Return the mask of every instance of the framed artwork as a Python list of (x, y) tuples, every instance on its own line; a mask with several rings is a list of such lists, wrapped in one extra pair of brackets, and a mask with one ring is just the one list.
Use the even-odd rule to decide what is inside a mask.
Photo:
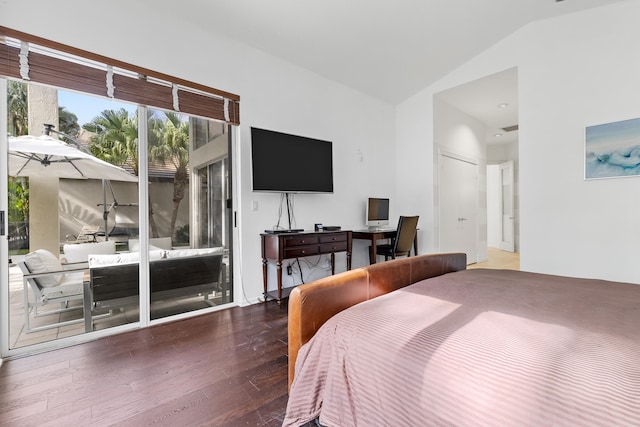
[(585, 179), (594, 179), (636, 176), (640, 175), (640, 118), (626, 120), (586, 127), (585, 144)]

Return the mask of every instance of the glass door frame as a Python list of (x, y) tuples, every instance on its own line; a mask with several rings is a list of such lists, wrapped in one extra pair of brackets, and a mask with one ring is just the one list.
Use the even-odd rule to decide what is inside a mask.
[(0, 226), (5, 231), (5, 235), (0, 234), (0, 263), (3, 263), (0, 272), (0, 358), (10, 354), (9, 346), (10, 336), (10, 312), (8, 252), (8, 240), (6, 236), (8, 229), (8, 184), (7, 180), (8, 172), (8, 126), (7, 79), (0, 77), (0, 154), (0, 183), (0, 211), (5, 213)]
[[(236, 134), (233, 126), (227, 125), (227, 152), (225, 156), (200, 164), (190, 165), (191, 176), (196, 177), (191, 186), (191, 190), (194, 195), (191, 222), (196, 226), (192, 235), (192, 244), (197, 243), (201, 240), (202, 232), (201, 228), (206, 222), (207, 230), (207, 244), (211, 245), (213, 238), (214, 218), (211, 214), (214, 210), (214, 202), (211, 189), (215, 187), (214, 182), (215, 178), (211, 175), (212, 165), (222, 161), (221, 169), (225, 177), (222, 192), (221, 208), (222, 228), (221, 241), (228, 254), (228, 272), (225, 279), (229, 284), (231, 291), (231, 303), (235, 303), (236, 290), (234, 286), (234, 264), (233, 260), (236, 255), (234, 241), (238, 238), (235, 232), (235, 214), (234, 207), (237, 193), (233, 184), (235, 177), (235, 151), (234, 140)], [(207, 191), (207, 210), (210, 214), (203, 222), (202, 213), (199, 207), (199, 201), (202, 196), (201, 183), (199, 179), (199, 172), (206, 169)]]
[[(240, 238), (233, 208), (238, 192), (236, 184), (237, 170), (234, 154), (237, 148), (238, 127), (229, 125), (228, 156), (229, 171), (227, 193), (227, 232), (229, 236), (229, 273), (228, 277), (233, 294), (230, 302), (222, 305), (151, 320), (149, 276), (149, 238), (140, 238), (139, 309), (138, 321), (105, 329), (15, 348), (10, 348), (10, 312), (8, 254), (8, 241), (6, 236), (0, 236), (0, 261), (4, 264), (0, 269), (0, 358), (28, 355), (63, 347), (79, 344), (115, 334), (190, 317), (238, 305), (237, 296), (242, 294), (237, 291), (233, 273), (233, 260), (237, 255), (234, 240)], [(149, 236), (149, 186), (139, 184), (148, 182), (148, 149), (147, 138), (148, 132), (147, 111), (150, 107), (138, 106), (139, 170), (138, 198), (139, 210), (139, 236)], [(0, 80), (0, 161), (0, 211), (5, 211), (4, 220), (0, 226), (7, 232), (8, 220), (8, 188), (7, 184), (8, 170), (8, 138), (7, 79), (3, 77)]]

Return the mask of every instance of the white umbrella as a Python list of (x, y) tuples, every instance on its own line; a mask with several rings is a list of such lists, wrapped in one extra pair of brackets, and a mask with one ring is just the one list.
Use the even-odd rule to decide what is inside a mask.
[(58, 139), (45, 135), (36, 137), (27, 135), (28, 136), (8, 137), (9, 161), (9, 176), (35, 176), (80, 179), (101, 179), (134, 182), (138, 181), (136, 176), (119, 167), (115, 166)]
[(103, 188), (105, 235), (108, 241), (107, 217), (112, 206), (107, 208), (106, 199), (106, 181), (116, 180), (118, 181), (137, 182), (138, 178), (134, 175), (121, 168), (104, 161), (65, 142), (47, 135), (37, 136), (8, 137), (9, 161), (9, 176), (20, 177), (36, 176), (43, 177), (79, 179), (103, 179)]

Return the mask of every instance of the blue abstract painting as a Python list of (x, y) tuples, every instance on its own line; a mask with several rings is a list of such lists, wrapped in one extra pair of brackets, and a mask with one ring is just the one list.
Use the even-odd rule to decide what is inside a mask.
[(627, 120), (592, 126), (586, 128), (586, 141), (585, 178), (590, 179), (635, 176), (640, 175), (640, 118)]

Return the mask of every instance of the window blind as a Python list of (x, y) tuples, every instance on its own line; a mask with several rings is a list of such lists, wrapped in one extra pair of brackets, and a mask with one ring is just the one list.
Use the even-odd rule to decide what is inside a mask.
[(149, 106), (223, 121), (233, 125), (240, 125), (239, 108), (240, 96), (137, 66), (0, 26), (0, 76), (49, 85)]

